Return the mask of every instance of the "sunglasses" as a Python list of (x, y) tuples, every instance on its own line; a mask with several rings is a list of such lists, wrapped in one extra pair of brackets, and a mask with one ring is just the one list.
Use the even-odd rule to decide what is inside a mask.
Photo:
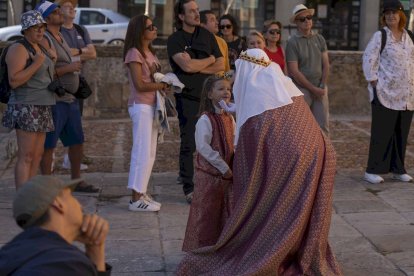
[(232, 25), (230, 24), (226, 25), (220, 25), (220, 29), (231, 29), (232, 27)]
[(46, 29), (46, 25), (44, 24), (40, 25), (36, 25), (31, 27), (31, 29), (35, 31), (35, 32), (44, 31)]
[(268, 31), (271, 35), (280, 34), (281, 34), (281, 31), (278, 29), (269, 29)]
[(148, 26), (144, 29), (146, 30), (153, 31), (157, 28), (156, 25), (152, 24)]
[(309, 20), (310, 21), (314, 18), (310, 15), (309, 15), (305, 17), (300, 17), (295, 20), (302, 22), (305, 22), (305, 20)]

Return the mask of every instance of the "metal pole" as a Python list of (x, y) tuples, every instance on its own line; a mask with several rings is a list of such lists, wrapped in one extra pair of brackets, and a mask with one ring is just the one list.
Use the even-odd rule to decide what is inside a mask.
[(10, 10), (12, 25), (16, 25), (17, 23), (15, 21), (15, 11), (14, 6), (12, 2), (12, 0), (8, 0), (8, 3)]
[(145, 13), (143, 13), (147, 16), (151, 17), (151, 11), (152, 1), (150, 0), (146, 0), (145, 7)]
[(408, 26), (407, 26), (410, 31), (413, 31), (414, 27), (414, 0), (410, 0), (410, 14)]

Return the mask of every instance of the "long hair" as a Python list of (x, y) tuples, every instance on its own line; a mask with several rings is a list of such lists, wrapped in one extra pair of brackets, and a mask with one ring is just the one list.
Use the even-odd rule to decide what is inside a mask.
[(182, 29), (183, 25), (183, 23), (182, 21), (179, 17), (180, 14), (184, 15), (185, 14), (185, 10), (184, 5), (192, 1), (196, 1), (194, 0), (178, 0), (175, 5), (174, 8), (175, 24), (176, 30)]
[[(271, 25), (277, 25), (279, 28), (280, 32), (282, 32), (282, 26), (281, 22), (274, 20), (268, 20), (264, 22), (263, 30), (263, 34), (268, 33), (266, 32), (270, 29)], [(282, 33), (280, 33), (279, 38), (280, 39), (276, 42), (276, 46), (279, 47), (281, 45), (282, 37)], [(267, 39), (265, 39), (266, 45), (267, 47)]]
[[(402, 30), (406, 27), (407, 19), (405, 13), (401, 10), (396, 11), (398, 12), (400, 19), (399, 23), (398, 28), (400, 31), (404, 31)], [(383, 13), (380, 19), (381, 26), (383, 27), (387, 26), (385, 18), (385, 13)]]
[(220, 24), (221, 20), (226, 19), (230, 21), (233, 27), (232, 32), (233, 35), (235, 36), (239, 36), (239, 28), (238, 24), (236, 20), (233, 16), (229, 14), (224, 14), (226, 15), (222, 15), (219, 20), (219, 22)]
[(200, 116), (205, 112), (210, 112), (214, 113), (215, 111), (214, 105), (208, 95), (213, 89), (215, 84), (219, 81), (224, 80), (228, 80), (222, 76), (212, 75), (211, 75), (204, 81), (202, 90), (200, 98), (200, 105), (199, 112), (198, 116)]
[[(145, 15), (138, 15), (131, 18), (129, 22), (126, 34), (124, 45), (123, 55), (124, 61), (128, 51), (132, 48), (136, 48), (141, 53), (144, 58), (147, 58), (143, 50), (143, 38), (146, 27), (146, 23), (149, 17)], [(150, 43), (149, 49), (155, 55), (155, 51)]]

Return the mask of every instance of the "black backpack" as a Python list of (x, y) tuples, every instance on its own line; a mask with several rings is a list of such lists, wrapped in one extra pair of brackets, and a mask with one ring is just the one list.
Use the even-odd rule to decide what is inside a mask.
[[(9, 48), (12, 44), (4, 48), (1, 54), (0, 59), (0, 102), (3, 103), (8, 103), (10, 97), (11, 89), (8, 79), (8, 74), (7, 65), (5, 59)], [(27, 50), (28, 52), (33, 54), (35, 56), (36, 52), (32, 46), (25, 38), (18, 40), (14, 43), (19, 43), (23, 45)], [(32, 61), (29, 54), (29, 59), (27, 60), (25, 68), (27, 68), (32, 62)]]
[[(381, 43), (380, 54), (382, 53), (384, 49), (386, 44), (387, 38), (386, 32), (384, 28), (382, 28), (381, 30), (380, 28), (381, 34)], [(406, 29), (407, 32), (414, 44), (414, 35), (410, 30)]]

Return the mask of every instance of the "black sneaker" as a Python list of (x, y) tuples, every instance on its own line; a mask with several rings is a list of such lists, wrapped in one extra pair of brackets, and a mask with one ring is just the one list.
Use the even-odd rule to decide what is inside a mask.
[(78, 184), (74, 190), (74, 192), (92, 193), (96, 193), (99, 192), (100, 189), (90, 184), (86, 184), (85, 182), (82, 182)]
[(186, 196), (186, 200), (190, 205), (192, 202), (193, 196), (193, 192), (190, 193), (184, 196)]
[(181, 185), (183, 185), (183, 180), (181, 176), (178, 176), (176, 180), (176, 184)]

